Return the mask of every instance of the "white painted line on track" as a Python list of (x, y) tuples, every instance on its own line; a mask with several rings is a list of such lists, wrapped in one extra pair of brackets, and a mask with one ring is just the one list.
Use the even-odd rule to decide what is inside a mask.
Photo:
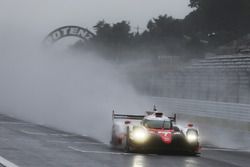
[(47, 142), (56, 143), (72, 143), (79, 144), (94, 145), (107, 145), (105, 143), (91, 142), (76, 141), (71, 142), (73, 141), (66, 141), (52, 140), (47, 140)]
[(238, 149), (223, 148), (202, 148), (202, 150), (209, 151), (220, 151), (235, 152), (250, 152), (248, 150)]
[(19, 131), (21, 132), (29, 135), (33, 135), (48, 136), (52, 136), (67, 137), (73, 137), (78, 135), (67, 134), (63, 134), (57, 133), (59, 134), (55, 133), (46, 133), (38, 132), (34, 132), (23, 130)]
[(11, 162), (0, 156), (0, 164), (1, 164), (6, 167), (19, 167), (17, 165)]
[(12, 122), (4, 121), (0, 121), (0, 124), (7, 124), (20, 125), (34, 125), (30, 123), (20, 122)]
[(37, 135), (44, 136), (48, 136), (48, 134), (44, 133), (36, 132), (32, 132), (24, 130), (19, 131), (21, 132), (29, 135)]
[(94, 151), (84, 150), (70, 146), (68, 148), (78, 152), (85, 153), (99, 154), (103, 154), (118, 155), (130, 155), (133, 153), (126, 153), (118, 152), (104, 151)]
[(58, 133), (60, 134), (53, 133), (48, 134), (52, 136), (66, 137), (77, 137), (77, 135), (69, 134), (62, 134)]

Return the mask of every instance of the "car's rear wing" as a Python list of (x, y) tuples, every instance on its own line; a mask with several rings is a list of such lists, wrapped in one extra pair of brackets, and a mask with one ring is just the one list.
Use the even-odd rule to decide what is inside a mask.
[(141, 120), (146, 116), (144, 115), (135, 115), (121, 114), (116, 114), (113, 110), (112, 115), (112, 120), (119, 119), (126, 119), (137, 120)]

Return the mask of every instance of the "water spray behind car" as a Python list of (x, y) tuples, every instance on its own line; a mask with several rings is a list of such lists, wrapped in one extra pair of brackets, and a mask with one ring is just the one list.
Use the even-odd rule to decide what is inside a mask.
[(85, 52), (81, 53), (66, 49), (45, 51), (40, 48), (40, 39), (35, 41), (32, 35), (25, 37), (20, 33), (7, 43), (2, 40), (0, 41), (5, 49), (0, 58), (0, 75), (1, 79), (0, 86), (0, 99), (1, 113), (7, 114), (17, 118), (44, 125), (83, 135), (87, 135), (96, 138), (105, 142), (109, 141), (112, 122), (110, 116), (113, 108), (114, 109), (124, 113), (129, 113), (133, 111), (143, 111), (146, 104), (142, 98), (136, 94), (132, 86), (124, 78), (124, 73), (116, 66), (104, 60), (96, 54)]

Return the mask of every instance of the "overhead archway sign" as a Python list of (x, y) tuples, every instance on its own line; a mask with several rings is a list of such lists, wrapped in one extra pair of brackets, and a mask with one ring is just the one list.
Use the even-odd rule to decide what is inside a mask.
[(87, 29), (77, 26), (66, 26), (58, 28), (50, 33), (49, 34), (45, 39), (44, 41), (45, 45), (51, 45), (63, 38), (70, 37), (76, 37), (82, 40), (82, 41), (86, 41), (94, 37), (94, 34)]

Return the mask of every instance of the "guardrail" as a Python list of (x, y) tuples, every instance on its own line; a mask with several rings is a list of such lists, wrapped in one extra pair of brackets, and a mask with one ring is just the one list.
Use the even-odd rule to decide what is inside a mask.
[(170, 98), (162, 97), (153, 97), (152, 99), (154, 103), (158, 106), (160, 110), (166, 110), (172, 113), (178, 113), (192, 115), (203, 117), (219, 118), (229, 120), (239, 121), (246, 122), (250, 122), (250, 105), (245, 104), (229, 103), (216, 102), (206, 101), (197, 100), (183, 99)]
[(195, 68), (195, 69), (199, 68), (204, 69), (204, 68), (208, 68), (215, 69), (213, 68), (220, 69), (238, 69), (249, 70), (250, 66), (250, 55), (224, 55), (218, 56), (208, 56), (204, 58), (206, 59), (200, 59), (194, 60), (192, 61), (192, 65), (188, 68)]

